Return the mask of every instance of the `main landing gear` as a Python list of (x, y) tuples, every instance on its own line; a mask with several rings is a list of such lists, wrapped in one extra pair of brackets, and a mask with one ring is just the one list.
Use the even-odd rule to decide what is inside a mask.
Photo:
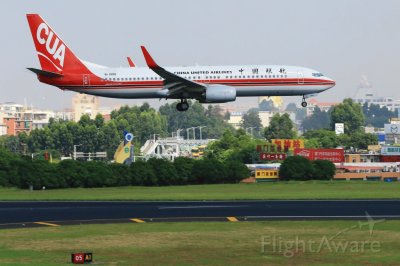
[(178, 111), (187, 111), (189, 108), (189, 103), (188, 105), (187, 99), (181, 99), (181, 102), (179, 103), (177, 103), (176, 108)]
[(305, 96), (303, 95), (301, 106), (305, 108), (306, 106), (307, 108), (307, 103), (305, 99)]

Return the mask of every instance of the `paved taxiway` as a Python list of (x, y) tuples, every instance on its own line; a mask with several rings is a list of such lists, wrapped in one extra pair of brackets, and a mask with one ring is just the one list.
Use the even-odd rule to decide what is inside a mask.
[(15, 228), (27, 226), (93, 223), (159, 221), (191, 221), (226, 220), (230, 221), (255, 220), (270, 220), (274, 219), (285, 220), (328, 219), (353, 219), (364, 220), (367, 213), (375, 218), (400, 219), (400, 200), (271, 200), (269, 201), (186, 201), (182, 202), (174, 201), (158, 201), (152, 202), (128, 201), (56, 202), (41, 202), (37, 201), (27, 202), (0, 202), (0, 228)]

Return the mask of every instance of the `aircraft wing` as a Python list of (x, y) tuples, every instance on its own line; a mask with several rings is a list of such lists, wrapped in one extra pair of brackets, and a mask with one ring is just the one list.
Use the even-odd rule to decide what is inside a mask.
[(141, 45), (141, 48), (147, 64), (149, 68), (153, 70), (157, 74), (164, 79), (164, 88), (169, 90), (167, 96), (173, 96), (178, 95), (185, 92), (189, 94), (199, 94), (206, 90), (206, 85), (201, 83), (189, 80), (173, 73), (159, 66), (153, 59), (145, 47)]

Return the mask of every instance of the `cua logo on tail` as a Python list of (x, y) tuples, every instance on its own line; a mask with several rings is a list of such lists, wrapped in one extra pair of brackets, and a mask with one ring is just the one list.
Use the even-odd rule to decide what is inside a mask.
[[(55, 61), (58, 60), (61, 67), (63, 67), (64, 63), (65, 51), (66, 50), (65, 46), (55, 34), (49, 28), (46, 24), (42, 22), (38, 27), (37, 29), (36, 36), (37, 40), (41, 45), (45, 45), (47, 52), (51, 55), (52, 55)], [(55, 36), (54, 41), (53, 40), (53, 36), (54, 38)]]

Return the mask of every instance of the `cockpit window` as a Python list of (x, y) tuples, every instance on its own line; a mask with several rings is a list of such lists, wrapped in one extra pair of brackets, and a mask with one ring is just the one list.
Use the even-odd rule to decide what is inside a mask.
[(312, 74), (314, 77), (318, 77), (325, 76), (321, 73), (313, 73)]

